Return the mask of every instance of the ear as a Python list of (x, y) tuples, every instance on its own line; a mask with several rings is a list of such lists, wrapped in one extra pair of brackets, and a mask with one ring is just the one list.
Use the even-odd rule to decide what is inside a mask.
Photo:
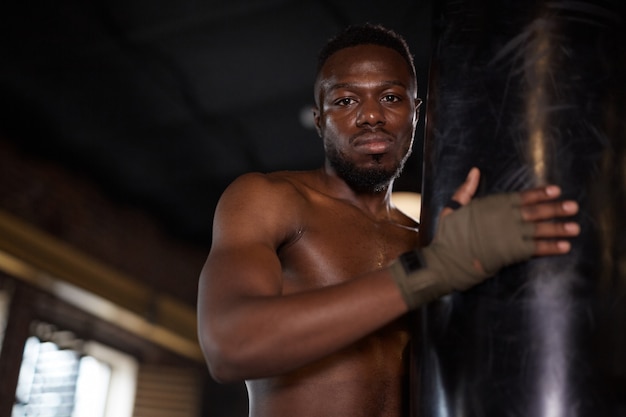
[(415, 104), (415, 119), (414, 124), (416, 125), (419, 120), (421, 107), (423, 102), (422, 99), (418, 98), (415, 98), (414, 102)]
[(320, 120), (321, 118), (321, 113), (318, 107), (316, 106), (314, 107), (313, 108), (313, 115), (315, 128), (319, 137), (322, 137), (321, 130)]

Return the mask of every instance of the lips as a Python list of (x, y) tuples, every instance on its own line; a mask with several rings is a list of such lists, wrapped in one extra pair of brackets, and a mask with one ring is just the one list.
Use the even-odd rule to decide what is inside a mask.
[(356, 149), (364, 153), (371, 154), (379, 154), (387, 152), (393, 143), (393, 138), (388, 134), (377, 132), (366, 132), (368, 133), (363, 133), (355, 137), (352, 144)]

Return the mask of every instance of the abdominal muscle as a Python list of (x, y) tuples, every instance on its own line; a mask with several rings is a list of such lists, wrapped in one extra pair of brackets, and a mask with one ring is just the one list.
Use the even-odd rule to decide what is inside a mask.
[(404, 354), (408, 338), (407, 332), (397, 322), (335, 354), (287, 375), (271, 378), (246, 381), (250, 400), (250, 417), (400, 417), (407, 414), (402, 405), (403, 392), (405, 383)]

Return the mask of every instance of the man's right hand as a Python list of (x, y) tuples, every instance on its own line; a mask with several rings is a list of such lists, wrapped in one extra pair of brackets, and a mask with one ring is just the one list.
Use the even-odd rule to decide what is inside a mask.
[[(555, 186), (547, 186), (516, 193), (499, 194), (471, 200), (478, 185), (479, 173), (474, 167), (452, 198), (463, 206), (456, 210), (448, 208), (443, 210), (435, 236), (430, 245), (409, 255), (392, 265), (392, 273), (408, 305), (412, 308), (455, 290), (465, 290), (496, 274), (502, 267), (526, 260), (533, 256), (557, 255), (567, 253), (571, 245), (567, 239), (577, 235), (581, 229), (576, 222), (554, 222), (554, 220), (576, 214), (579, 206), (573, 201), (555, 201), (560, 195), (560, 189)], [(421, 268), (413, 270), (406, 261), (406, 257), (421, 259)]]

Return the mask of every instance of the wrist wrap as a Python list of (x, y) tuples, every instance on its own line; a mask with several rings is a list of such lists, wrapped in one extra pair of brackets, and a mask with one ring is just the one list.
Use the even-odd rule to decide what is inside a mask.
[(409, 307), (414, 308), (426, 302), (455, 290), (463, 291), (481, 282), (488, 277), (494, 275), (504, 266), (528, 259), (534, 251), (534, 225), (529, 222), (524, 222), (521, 216), (519, 193), (509, 193), (489, 196), (475, 199), (467, 205), (440, 219), (436, 234), (431, 244), (419, 251), (413, 251), (402, 255), (390, 267), (391, 273)]

